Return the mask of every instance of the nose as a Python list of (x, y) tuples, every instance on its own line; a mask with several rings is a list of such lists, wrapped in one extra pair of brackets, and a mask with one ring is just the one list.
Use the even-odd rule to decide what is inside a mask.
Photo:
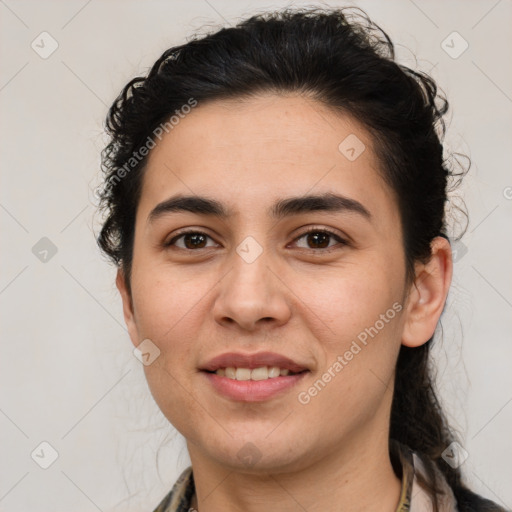
[(272, 262), (266, 257), (265, 251), (254, 261), (250, 262), (246, 261), (236, 253), (232, 255), (231, 269), (219, 283), (220, 290), (214, 305), (213, 313), (216, 322), (224, 326), (235, 325), (246, 331), (253, 331), (268, 325), (276, 327), (285, 324), (289, 319), (291, 315), (289, 300), (289, 292), (277, 270), (272, 269)]

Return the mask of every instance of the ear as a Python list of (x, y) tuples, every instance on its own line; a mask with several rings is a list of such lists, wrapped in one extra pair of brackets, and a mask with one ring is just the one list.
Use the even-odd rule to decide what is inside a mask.
[(449, 241), (442, 237), (435, 237), (431, 243), (431, 259), (425, 264), (417, 264), (415, 279), (410, 288), (406, 311), (406, 315), (402, 338), (402, 344), (409, 347), (417, 347), (427, 342), (433, 335), (444, 307), (451, 283), (453, 267), (451, 247)]
[(124, 317), (132, 343), (136, 346), (140, 344), (138, 329), (136, 323), (133, 305), (132, 298), (127, 286), (124, 273), (121, 267), (117, 270), (116, 285), (120, 293), (122, 300)]

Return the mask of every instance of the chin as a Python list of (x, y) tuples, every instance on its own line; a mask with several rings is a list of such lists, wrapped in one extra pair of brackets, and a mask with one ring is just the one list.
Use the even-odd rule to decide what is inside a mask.
[(308, 457), (303, 444), (300, 452), (298, 451), (297, 442), (290, 443), (289, 440), (299, 439), (295, 436), (280, 437), (276, 436), (271, 442), (268, 438), (268, 431), (260, 435), (245, 436), (237, 439), (229, 438), (223, 443), (210, 441), (207, 447), (203, 444), (203, 450), (209, 453), (210, 458), (234, 472), (251, 474), (268, 473), (283, 473), (301, 469), (307, 465)]

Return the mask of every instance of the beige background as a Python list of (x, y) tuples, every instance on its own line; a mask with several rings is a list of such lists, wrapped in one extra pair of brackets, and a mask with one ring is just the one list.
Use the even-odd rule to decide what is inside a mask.
[[(126, 81), (146, 70), (166, 48), (182, 42), (205, 23), (217, 27), (258, 11), (293, 3), (213, 0), (159, 1), (30, 1), (0, 0), (0, 132), (1, 165), (0, 220), (2, 230), (0, 296), (2, 330), (0, 416), (0, 511), (151, 511), (189, 461), (183, 443), (154, 405), (125, 329), (114, 280), (114, 269), (105, 263), (95, 245), (93, 229), (97, 229), (92, 190), (97, 181), (103, 122), (108, 107)], [(448, 309), (442, 320), (444, 338), (436, 347), (441, 392), (469, 455), (463, 467), (474, 489), (511, 509), (512, 505), (512, 375), (510, 364), (512, 357), (511, 215), (512, 209), (511, 142), (512, 138), (511, 1), (419, 1), (356, 2), (392, 36), (403, 64), (415, 66), (432, 73), (446, 92), (452, 106), (447, 140), (451, 148), (470, 155), (474, 164), (463, 188), (471, 222), (459, 251)], [(470, 46), (456, 59), (446, 53), (440, 43), (456, 30)], [(59, 455), (49, 469), (42, 469), (30, 456), (50, 462), (51, 448), (38, 446), (46, 440)], [(58, 251), (41, 262), (49, 245), (46, 236)], [(59, 48), (45, 59), (39, 55), (50, 50), (53, 38)], [(457, 38), (455, 51), (465, 43)]]

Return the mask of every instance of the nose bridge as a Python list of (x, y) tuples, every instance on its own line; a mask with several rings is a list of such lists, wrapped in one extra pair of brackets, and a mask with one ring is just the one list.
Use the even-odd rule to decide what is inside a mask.
[(272, 265), (270, 250), (266, 248), (252, 236), (247, 236), (235, 249), (229, 257), (228, 263), (230, 270), (226, 276), (221, 282), (221, 291), (217, 298), (214, 310), (216, 320), (220, 322), (228, 318), (234, 321), (247, 329), (251, 329), (261, 319), (273, 319), (280, 323), (287, 320), (289, 316), (289, 310), (285, 296), (277, 278), (271, 269)]
[(244, 297), (261, 300), (270, 293), (269, 289), (272, 285), (269, 281), (269, 277), (270, 271), (269, 250), (253, 236), (247, 236), (236, 248), (230, 259), (230, 264), (232, 267), (231, 275), (228, 280), (228, 286), (230, 291), (236, 293), (240, 299)]

